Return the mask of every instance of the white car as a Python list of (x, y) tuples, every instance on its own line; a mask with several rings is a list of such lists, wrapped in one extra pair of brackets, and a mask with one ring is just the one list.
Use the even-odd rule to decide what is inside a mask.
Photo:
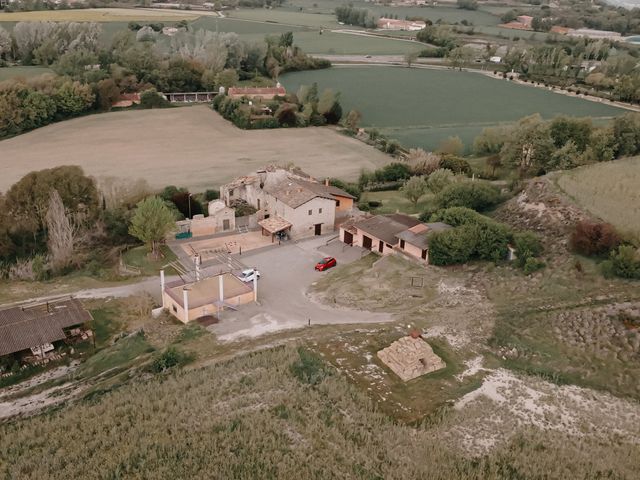
[(255, 276), (258, 280), (259, 279), (261, 275), (259, 271), (256, 269), (248, 269), (242, 271), (239, 277), (244, 283), (253, 282)]

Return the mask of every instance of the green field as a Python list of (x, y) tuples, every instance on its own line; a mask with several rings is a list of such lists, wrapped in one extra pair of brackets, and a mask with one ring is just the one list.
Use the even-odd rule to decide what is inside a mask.
[(4, 68), (0, 68), (0, 81), (15, 78), (29, 78), (38, 76), (43, 74), (50, 73), (54, 73), (49, 68), (43, 67), (6, 67)]
[(427, 69), (410, 69), (403, 67), (385, 67), (363, 66), (359, 67), (337, 67), (327, 70), (290, 73), (282, 76), (281, 81), (289, 91), (296, 91), (300, 85), (317, 82), (320, 89), (329, 88), (341, 92), (344, 111), (356, 109), (363, 113), (362, 125), (366, 127), (376, 127), (383, 133), (402, 142), (406, 146), (426, 148), (432, 150), (445, 138), (454, 135), (460, 136), (466, 146), (470, 146), (474, 138), (483, 128), (513, 122), (527, 115), (539, 113), (545, 118), (551, 118), (559, 114), (600, 118), (616, 116), (624, 111), (615, 107), (554, 93), (542, 89), (514, 84), (508, 81), (494, 79), (477, 73)]
[(621, 231), (640, 235), (640, 161), (640, 157), (625, 159), (588, 166), (561, 173), (557, 180), (557, 184), (577, 203), (593, 214), (612, 224)]

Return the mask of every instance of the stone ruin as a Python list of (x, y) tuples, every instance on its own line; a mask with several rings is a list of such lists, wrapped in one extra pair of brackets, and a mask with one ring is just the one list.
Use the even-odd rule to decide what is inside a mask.
[(408, 336), (401, 338), (385, 348), (377, 352), (378, 358), (405, 382), (418, 377), (441, 369), (446, 367), (445, 362), (433, 352), (431, 346), (420, 337)]

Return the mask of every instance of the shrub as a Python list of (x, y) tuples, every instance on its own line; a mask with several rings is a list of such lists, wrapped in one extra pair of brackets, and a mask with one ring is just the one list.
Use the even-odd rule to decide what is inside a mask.
[(494, 186), (484, 182), (465, 182), (461, 183), (456, 183), (444, 188), (441, 192), (436, 195), (436, 202), (440, 208), (459, 207), (466, 207), (478, 211), (486, 210), (500, 203), (501, 197), (499, 190)]
[(611, 252), (610, 259), (611, 265), (610, 263), (611, 272), (616, 276), (629, 279), (640, 279), (640, 256), (637, 249), (630, 245), (623, 245)]
[(368, 203), (369, 202), (359, 202), (358, 205), (358, 209), (362, 211), (370, 211), (370, 207)]
[(377, 208), (381, 206), (382, 206), (382, 202), (378, 201), (368, 201), (368, 206), (371, 208)]
[(162, 373), (175, 367), (184, 365), (193, 360), (193, 356), (185, 354), (174, 347), (169, 347), (157, 358), (154, 361), (151, 366), (151, 370), (156, 373)]
[(616, 247), (620, 244), (620, 238), (612, 225), (607, 223), (592, 223), (587, 221), (583, 221), (576, 224), (570, 238), (570, 245), (573, 251), (587, 256), (600, 255), (606, 254)]
[(441, 159), (439, 164), (439, 168), (451, 170), (455, 174), (459, 174), (470, 175), (472, 171), (470, 164), (462, 158), (456, 156), (450, 155), (444, 155)]
[(320, 383), (332, 373), (319, 356), (302, 347), (301, 346), (298, 350), (299, 359), (290, 365), (290, 373), (302, 383), (314, 386)]
[(169, 106), (169, 102), (160, 94), (156, 90), (155, 88), (151, 88), (141, 93), (140, 98), (140, 106), (147, 109), (158, 108), (163, 108)]
[(429, 245), (429, 263), (436, 265), (448, 265), (464, 263), (470, 260), (473, 254), (475, 247), (475, 233), (471, 227), (460, 227), (453, 229), (447, 230), (434, 234), (431, 238)]
[(220, 198), (220, 195), (218, 190), (212, 189), (207, 189), (204, 194), (204, 197), (206, 201), (210, 201), (215, 200)]
[(529, 257), (525, 262), (523, 268), (524, 273), (528, 275), (545, 267), (547, 265), (539, 259), (533, 257)]
[(439, 210), (430, 216), (430, 222), (442, 222), (452, 226), (453, 227), (461, 226), (467, 224), (476, 224), (487, 219), (487, 218), (483, 216), (474, 210), (464, 207), (452, 207), (447, 209)]
[(516, 253), (518, 266), (525, 269), (527, 261), (531, 258), (540, 256), (543, 250), (543, 248), (538, 237), (530, 232), (523, 232), (514, 234), (513, 239), (513, 243)]
[(278, 128), (279, 126), (278, 120), (274, 118), (264, 118), (256, 120), (251, 124), (251, 128), (256, 129), (269, 129)]

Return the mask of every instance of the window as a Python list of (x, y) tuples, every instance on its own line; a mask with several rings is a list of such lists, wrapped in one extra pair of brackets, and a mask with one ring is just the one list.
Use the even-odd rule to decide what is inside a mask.
[(403, 249), (405, 248), (405, 242), (406, 241), (402, 240), (400, 242), (400, 248)]
[(308, 210), (308, 215), (312, 215), (312, 210), (310, 210), (312, 209)]
[(340, 207), (340, 200), (336, 200), (336, 207)]
[(322, 214), (322, 208), (319, 208), (319, 214)]
[(261, 203), (260, 199), (257, 199), (257, 208), (259, 211), (261, 207)]
[(229, 196), (233, 196), (234, 194), (234, 189), (230, 189), (229, 192)]
[(175, 304), (171, 306), (173, 307), (172, 308), (175, 313), (177, 313), (177, 308)]

